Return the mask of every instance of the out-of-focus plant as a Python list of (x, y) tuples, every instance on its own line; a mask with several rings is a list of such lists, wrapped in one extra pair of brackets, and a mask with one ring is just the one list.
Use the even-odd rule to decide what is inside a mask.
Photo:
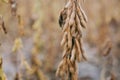
[(0, 0), (3, 2), (8, 3), (10, 1), (8, 0)]
[(17, 15), (17, 4), (16, 0), (9, 0), (9, 2), (11, 10), (12, 15), (15, 16)]
[[(32, 56), (31, 60), (32, 66), (31, 67), (33, 70), (32, 75), (35, 75), (38, 80), (46, 80), (46, 77), (43, 73), (40, 68), (42, 65), (42, 64), (38, 57), (40, 50), (41, 44), (40, 40), (41, 32), (41, 27), (40, 29), (39, 25), (36, 25), (39, 23), (35, 23), (33, 26), (33, 27), (35, 30), (34, 39), (34, 43), (32, 51)], [(36, 22), (37, 22), (37, 21), (36, 20)]]
[[(19, 55), (20, 55), (20, 63), (24, 62), (23, 61), (22, 56), (23, 58), (23, 54), (21, 53), (20, 52), (23, 47), (23, 44), (21, 38), (16, 38), (14, 42), (13, 48), (12, 49), (12, 53), (14, 53), (15, 57), (15, 61), (16, 61), (15, 65), (16, 65), (17, 72), (15, 76), (14, 80), (21, 80), (21, 77), (19, 77), (20, 74), (19, 69), (20, 71), (20, 66), (21, 66), (18, 62), (18, 58), (17, 60), (18, 56)], [(18, 54), (19, 52), (20, 54)], [(18, 68), (18, 66), (19, 66), (19, 67)]]
[(15, 16), (17, 15), (17, 4), (16, 0), (0, 0), (5, 3), (10, 4), (10, 7), (12, 15)]
[(14, 80), (22, 80), (20, 74), (21, 73), (16, 73)]
[(0, 15), (0, 30), (2, 27), (2, 29), (6, 35), (7, 31), (5, 27), (5, 22), (4, 24), (3, 16)]
[(12, 52), (14, 52), (14, 53), (21, 49), (22, 48), (23, 48), (22, 42), (21, 38), (17, 38), (16, 40), (15, 38), (13, 49), (12, 47)]
[(2, 57), (0, 55), (0, 80), (7, 80), (6, 77), (6, 76), (2, 68), (3, 60), (2, 62)]
[(22, 16), (20, 15), (17, 16), (18, 21), (19, 31), (20, 36), (21, 36), (25, 35), (24, 26), (24, 21)]

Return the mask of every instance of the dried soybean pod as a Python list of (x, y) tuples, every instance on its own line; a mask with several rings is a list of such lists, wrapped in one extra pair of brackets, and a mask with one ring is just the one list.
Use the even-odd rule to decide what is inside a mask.
[(75, 44), (74, 46), (71, 53), (71, 61), (73, 62), (74, 61), (76, 57), (75, 58), (76, 51)]
[(83, 18), (83, 16), (78, 6), (77, 5), (77, 10), (78, 18), (80, 19), (80, 23), (83, 28), (86, 28), (86, 23)]
[(81, 22), (81, 26), (84, 28), (86, 28), (87, 25), (85, 21), (82, 19)]
[(81, 10), (80, 12), (80, 7), (78, 6), (76, 6), (76, 11), (78, 15), (80, 20), (81, 20), (83, 16), (82, 15)]
[(82, 47), (82, 43), (80, 38), (78, 39), (79, 41), (80, 49), (81, 51), (82, 59), (86, 61), (87, 59), (84, 54), (84, 51)]
[(85, 22), (89, 22), (88, 21), (87, 17), (84, 11), (81, 6), (82, 5), (79, 5), (83, 18), (85, 21)]
[(70, 8), (72, 6), (72, 2), (73, 1), (69, 0), (65, 6), (65, 8)]
[(73, 9), (70, 17), (69, 24), (70, 26), (74, 24), (75, 14), (75, 5), (73, 5)]
[(63, 34), (63, 38), (61, 42), (61, 46), (64, 46), (67, 39), (67, 32), (66, 32)]
[(77, 29), (79, 32), (80, 35), (81, 33), (81, 26), (79, 18), (77, 14), (76, 15), (76, 19), (75, 17)]
[(69, 19), (67, 19), (65, 24), (63, 28), (63, 32), (65, 32), (69, 26), (69, 21), (68, 23)]
[(60, 27), (64, 27), (63, 26), (65, 23), (67, 16), (67, 8), (63, 8), (65, 9), (61, 10), (59, 18), (59, 23)]
[(74, 24), (75, 12), (76, 11), (73, 11), (70, 18), (69, 25), (72, 26)]
[(63, 51), (63, 57), (62, 55), (63, 59), (67, 54), (66, 54), (68, 50), (67, 49)]
[(79, 55), (75, 55), (78, 57), (76, 57), (78, 61), (82, 61), (80, 60), (82, 59), (81, 52), (78, 40), (76, 38), (75, 41), (78, 52), (77, 54)]
[(61, 75), (60, 76), (62, 75), (60, 73), (62, 72), (60, 72), (64, 62), (63, 61), (63, 60), (59, 63), (58, 68), (58, 69), (56, 73), (56, 77), (57, 76)]
[(70, 28), (70, 26), (67, 31), (68, 33), (68, 47), (71, 48), (72, 46), (72, 38)]

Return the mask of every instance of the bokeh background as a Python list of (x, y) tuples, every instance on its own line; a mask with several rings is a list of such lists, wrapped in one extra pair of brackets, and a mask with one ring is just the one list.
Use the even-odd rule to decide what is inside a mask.
[[(60, 27), (58, 22), (59, 14), (60, 10), (64, 7), (67, 1), (68, 0), (15, 0), (16, 5), (17, 4), (15, 13), (14, 12), (14, 10), (12, 13), (11, 5), (7, 0), (0, 0), (0, 15), (4, 17), (3, 18), (6, 30), (7, 30), (7, 34), (5, 34), (1, 26), (0, 27), (0, 55), (2, 56), (3, 60), (3, 65), (2, 67), (6, 75), (7, 80), (60, 80), (55, 75), (56, 70), (59, 63), (62, 58), (62, 49), (60, 45), (60, 42), (62, 38), (62, 31)], [(113, 80), (110, 78), (114, 78), (114, 80), (120, 80), (120, 25), (120, 0), (85, 0), (85, 3), (81, 0), (81, 4), (88, 18), (87, 28), (82, 30), (83, 35), (82, 42), (83, 47), (88, 61), (84, 61), (78, 64), (78, 72), (79, 80)], [(111, 41), (112, 47), (111, 51), (107, 56), (103, 56), (104, 49), (103, 45), (105, 45), (107, 41)], [(17, 16), (13, 15), (13, 14), (14, 13)]]

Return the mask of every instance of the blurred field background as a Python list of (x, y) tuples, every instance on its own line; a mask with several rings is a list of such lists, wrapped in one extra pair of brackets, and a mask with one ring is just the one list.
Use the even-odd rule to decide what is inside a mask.
[[(64, 6), (67, 0), (15, 0), (17, 4), (17, 9), (16, 14), (17, 16), (12, 15), (11, 11), (11, 7), (9, 3), (7, 3), (7, 0), (0, 0), (0, 15), (2, 15), (7, 32), (7, 34), (5, 34), (1, 26), (0, 27), (0, 55), (2, 56), (3, 60), (3, 69), (6, 75), (7, 80), (59, 80), (55, 75), (56, 70), (59, 63), (62, 58), (62, 49), (60, 45), (60, 42), (62, 38), (62, 33), (61, 28), (60, 28), (58, 23), (59, 13), (60, 11)], [(88, 20), (87, 29), (83, 29), (83, 37), (82, 42), (86, 57), (87, 57), (88, 61), (79, 63), (78, 66), (78, 70), (79, 80), (120, 80), (120, 25), (120, 0), (85, 0), (85, 3), (81, 0), (81, 4), (88, 18)], [(112, 49), (110, 53), (106, 56), (103, 56), (103, 50), (104, 52), (103, 46), (107, 43), (105, 42), (110, 41), (112, 45)], [(113, 78), (115, 79), (110, 79)]]

